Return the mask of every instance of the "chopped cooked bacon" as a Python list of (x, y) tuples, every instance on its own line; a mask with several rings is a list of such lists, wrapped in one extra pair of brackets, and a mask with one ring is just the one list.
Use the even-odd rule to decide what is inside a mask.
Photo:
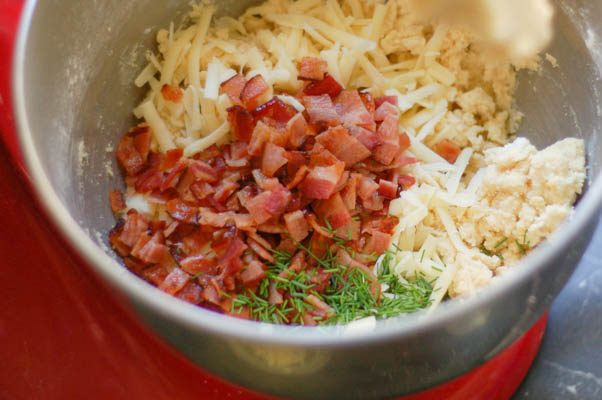
[(390, 245), (392, 238), (390, 234), (385, 233), (378, 230), (373, 230), (364, 250), (365, 254), (382, 254), (387, 251)]
[(265, 265), (258, 261), (253, 261), (248, 264), (246, 268), (242, 271), (240, 275), (243, 285), (248, 286), (252, 286), (257, 284), (266, 277), (265, 269)]
[(285, 103), (277, 97), (275, 97), (263, 104), (258, 106), (252, 113), (255, 118), (259, 120), (268, 118), (280, 124), (286, 124), (297, 112), (293, 107)]
[(303, 97), (303, 102), (305, 106), (311, 122), (317, 124), (324, 124), (334, 126), (340, 123), (340, 118), (333, 104), (331, 98), (325, 94), (324, 95), (312, 96), (307, 96)]
[(346, 165), (342, 162), (338, 162), (329, 166), (317, 166), (313, 167), (305, 178), (301, 183), (299, 187), (304, 196), (310, 199), (328, 199), (333, 194), (334, 190), (342, 175)]
[(268, 303), (272, 305), (279, 305), (283, 303), (284, 299), (282, 295), (277, 288), (275, 283), (271, 282), (269, 286), (269, 290)]
[(348, 225), (351, 221), (351, 216), (340, 194), (336, 193), (326, 200), (320, 200), (313, 203), (313, 208), (320, 220), (335, 229)]
[(219, 184), (215, 189), (215, 193), (213, 197), (216, 202), (221, 204), (225, 203), (228, 198), (240, 187), (238, 183), (225, 180), (222, 180)]
[(176, 297), (189, 303), (197, 305), (202, 302), (202, 288), (198, 285), (192, 282), (188, 282), (176, 295)]
[(326, 73), (328, 68), (328, 65), (326, 61), (320, 58), (314, 57), (303, 57), (298, 66), (299, 73), (298, 74), (298, 79), (301, 80), (318, 81), (324, 79)]
[(241, 94), (247, 83), (246, 79), (240, 74), (236, 74), (231, 78), (220, 85), (222, 92), (225, 93), (234, 104), (241, 104)]
[(145, 168), (150, 150), (151, 136), (150, 128), (147, 125), (143, 124), (132, 129), (123, 137), (118, 146), (117, 151), (117, 158), (119, 163), (124, 169), (128, 176), (135, 176)]
[(416, 182), (416, 180), (414, 177), (405, 175), (400, 175), (398, 178), (399, 185), (401, 185), (404, 190), (406, 190), (413, 186)]
[(196, 182), (190, 186), (190, 189), (192, 193), (197, 200), (202, 200), (211, 195), (215, 193), (215, 188), (208, 183), (206, 182)]
[(159, 166), (159, 171), (167, 171), (175, 167), (180, 160), (183, 155), (183, 149), (177, 148), (179, 149), (173, 149), (166, 152), (164, 157), (162, 157)]
[(373, 117), (366, 108), (362, 99), (356, 90), (344, 90), (339, 94), (335, 100), (335, 108), (339, 116), (341, 121), (345, 126), (352, 125), (367, 127), (374, 125), (374, 119)]
[(381, 143), (379, 138), (376, 132), (371, 131), (367, 129), (357, 126), (349, 126), (348, 128), (352, 136), (354, 137), (369, 150), (373, 150), (375, 147)]
[(139, 238), (139, 242), (142, 240), (142, 243), (137, 243), (132, 250), (132, 255), (143, 261), (147, 263), (154, 264), (159, 263), (166, 254), (168, 254), (168, 248), (163, 244), (164, 240), (162, 232), (158, 232), (148, 240), (140, 239)]
[(170, 200), (166, 203), (166, 210), (169, 215), (176, 220), (183, 222), (195, 224), (197, 223), (198, 215), (198, 208), (192, 206), (181, 200), (177, 198)]
[(192, 275), (207, 274), (216, 274), (215, 260), (212, 258), (202, 254), (189, 256), (179, 261), (180, 268), (186, 272)]
[(182, 99), (184, 94), (181, 88), (172, 86), (167, 84), (164, 84), (161, 89), (161, 93), (164, 99), (171, 102), (180, 102)]
[(312, 306), (314, 308), (313, 312), (315, 316), (319, 316), (324, 318), (328, 318), (334, 315), (334, 310), (327, 304), (314, 295), (310, 294), (305, 298), (305, 302)]
[(382, 96), (384, 97), (379, 97), (375, 99), (375, 107), (378, 109), (381, 105), (385, 103), (389, 103), (395, 106), (396, 107), (398, 107), (398, 98), (395, 96)]
[(349, 211), (356, 209), (357, 187), (360, 175), (353, 173), (350, 177), (347, 182), (346, 186), (342, 189), (341, 194), (342, 199), (346, 206)]
[(218, 173), (212, 166), (205, 162), (197, 160), (189, 160), (189, 168), (196, 181), (203, 181), (211, 183), (218, 181)]
[(400, 117), (400, 112), (399, 108), (395, 105), (389, 102), (383, 102), (376, 110), (374, 117), (375, 121), (379, 122), (384, 121), (387, 116), (390, 116), (397, 119)]
[(290, 191), (283, 187), (278, 187), (273, 190), (265, 191), (249, 200), (245, 206), (255, 220), (257, 224), (261, 224), (272, 218), (277, 217), (283, 214), (291, 198)]
[(285, 156), (285, 149), (272, 143), (267, 143), (263, 155), (261, 168), (264, 175), (268, 177), (273, 177), (276, 172), (288, 162), (288, 160)]
[[(387, 114), (384, 120), (378, 128), (377, 133), (380, 143), (374, 150), (374, 159), (385, 165), (389, 165), (399, 153), (401, 148), (399, 142), (400, 142), (398, 130), (399, 116), (395, 116), (391, 114)], [(385, 105), (390, 103), (385, 103), (381, 108)]]
[(265, 144), (269, 142), (273, 131), (275, 129), (267, 125), (260, 120), (255, 127), (252, 133), (250, 140), (248, 149), (248, 153), (253, 156), (258, 156), (263, 154), (264, 150)]
[(342, 126), (338, 126), (329, 129), (316, 137), (316, 141), (322, 145), (335, 156), (346, 164), (346, 167), (349, 168), (358, 162), (370, 157), (371, 153), (359, 140), (350, 135), (348, 130)]
[(169, 294), (173, 295), (177, 293), (183, 289), (185, 285), (190, 281), (190, 277), (187, 273), (182, 270), (178, 268), (174, 268), (167, 276), (163, 282), (159, 285), (159, 289), (160, 289)]
[(252, 228), (255, 224), (254, 218), (248, 214), (238, 214), (231, 211), (216, 213), (208, 208), (203, 207), (199, 209), (199, 223), (202, 225), (221, 228), (231, 225), (235, 225), (239, 229), (244, 230)]
[(309, 172), (309, 168), (305, 165), (302, 165), (295, 173), (294, 177), (291, 181), (287, 186), (288, 189), (292, 189), (298, 186), (305, 178)]
[[(160, 208), (152, 220), (134, 210), (124, 215), (109, 234), (110, 244), (129, 269), (180, 299), (242, 318), (256, 318), (251, 308), (235, 306), (235, 297), (253, 293), (275, 306), (291, 300), (291, 291), (278, 284), (275, 278), (296, 279), (302, 271), (307, 278), (312, 291), (305, 290), (304, 297), (309, 306), (302, 312), (284, 311), (286, 321), (294, 319), (312, 325), (331, 318), (333, 311), (319, 296), (331, 285), (332, 274), (320, 260), (335, 252), (338, 263), (362, 271), (371, 282), (372, 293), (378, 299), (381, 287), (371, 269), (376, 255), (387, 249), (399, 219), (387, 216), (390, 200), (415, 183), (415, 178), (401, 174), (400, 168), (417, 161), (404, 153), (410, 146), (409, 136), (399, 130), (400, 113), (395, 96), (375, 99), (368, 91), (345, 90), (327, 71), (327, 63), (317, 58), (304, 58), (299, 65), (299, 79), (307, 81), (297, 97), (306, 108), (300, 113), (281, 97), (266, 98), (271, 89), (259, 74), (248, 81), (239, 73), (221, 84), (221, 93), (226, 94), (234, 105), (226, 110), (233, 142), (212, 146), (190, 158), (183, 158), (182, 148), (160, 153), (150, 151), (152, 134), (148, 126), (140, 125), (126, 133), (118, 147), (117, 157), (127, 176), (128, 193), (146, 194)], [(276, 277), (271, 273), (276, 257), (271, 251), (292, 256), (288, 267), (280, 271)], [(167, 101), (182, 101), (183, 92), (179, 88), (163, 87), (161, 92)], [(122, 212), (126, 206), (119, 192), (110, 193), (112, 210)]]
[(359, 197), (363, 200), (367, 200), (371, 198), (373, 194), (377, 192), (380, 186), (371, 178), (363, 175), (359, 178), (358, 189), (358, 193)]
[(236, 105), (227, 109), (228, 119), (234, 140), (248, 142), (255, 128), (255, 120), (251, 113), (240, 105)]
[(339, 95), (343, 88), (330, 74), (326, 73), (323, 80), (312, 82), (302, 91), (307, 96), (314, 96), (327, 95), (333, 98)]
[(127, 246), (132, 247), (136, 244), (142, 234), (147, 231), (149, 226), (148, 221), (143, 215), (134, 210), (130, 210), (127, 214), (124, 226), (119, 237), (120, 242)]
[(309, 134), (307, 122), (304, 117), (302, 113), (297, 113), (293, 118), (289, 120), (286, 126), (286, 130), (288, 131), (289, 141), (290, 145), (294, 148), (298, 148), (304, 143), (305, 139)]
[(386, 198), (390, 199), (394, 199), (397, 197), (398, 193), (398, 184), (393, 182), (382, 179), (380, 179), (379, 182), (379, 187), (378, 191), (380, 195)]
[(261, 258), (268, 262), (273, 263), (274, 259), (272, 255), (261, 245), (258, 242), (251, 238), (250, 237), (247, 241), (248, 246)]
[(122, 211), (127, 207), (123, 198), (123, 194), (118, 190), (112, 190), (109, 194), (110, 201), (110, 205), (113, 213), (118, 213)]
[(450, 140), (448, 139), (444, 139), (435, 146), (435, 152), (452, 164), (455, 163), (461, 151), (460, 147)]
[(245, 85), (240, 95), (241, 100), (244, 105), (248, 110), (252, 110), (256, 108), (260, 103), (262, 98), (265, 94), (269, 92), (270, 88), (267, 83), (261, 75), (256, 75), (249, 80)]
[(309, 227), (304, 214), (302, 210), (298, 210), (284, 215), (284, 219), (288, 232), (292, 238), (298, 242), (300, 242), (306, 238), (309, 234)]

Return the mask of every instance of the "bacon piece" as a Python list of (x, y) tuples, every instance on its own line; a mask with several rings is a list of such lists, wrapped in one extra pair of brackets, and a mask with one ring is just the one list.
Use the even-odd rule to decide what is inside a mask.
[(373, 296), (378, 297), (380, 294), (380, 284), (377, 277), (374, 273), (369, 267), (362, 263), (354, 259), (348, 252), (343, 249), (339, 249), (337, 252), (337, 260), (340, 264), (348, 267), (351, 269), (358, 269), (364, 273), (366, 277), (371, 283), (371, 291)]
[(240, 98), (245, 107), (249, 110), (255, 109), (260, 103), (261, 98), (268, 92), (270, 88), (267, 83), (261, 75), (256, 75), (249, 80), (245, 85), (240, 95)]
[(416, 180), (414, 177), (405, 175), (400, 175), (398, 178), (399, 185), (401, 185), (404, 190), (406, 190), (413, 186), (416, 182)]
[(263, 154), (262, 163), (261, 169), (264, 175), (268, 177), (273, 177), (276, 172), (288, 162), (288, 160), (285, 156), (285, 149), (272, 143), (267, 143)]
[(236, 74), (231, 78), (221, 83), (220, 87), (223, 93), (227, 95), (234, 104), (241, 104), (241, 94), (247, 83), (246, 79), (240, 74)]
[(378, 122), (384, 121), (387, 116), (390, 116), (399, 119), (400, 115), (400, 111), (398, 107), (394, 105), (389, 102), (383, 102), (376, 110), (374, 118)]
[(124, 226), (119, 237), (120, 241), (127, 246), (132, 247), (136, 244), (142, 234), (148, 230), (149, 225), (147, 219), (141, 214), (134, 210), (130, 210), (127, 214)]
[(384, 209), (384, 199), (377, 193), (379, 192), (375, 192), (370, 198), (364, 199), (362, 203), (364, 208), (367, 210), (375, 211), (379, 211)]
[(321, 199), (326, 200), (332, 195), (345, 169), (345, 164), (342, 162), (338, 162), (328, 166), (316, 166), (312, 168), (299, 187), (304, 196), (310, 199)]
[(141, 243), (137, 243), (132, 250), (132, 255), (147, 263), (154, 264), (159, 263), (166, 254), (168, 254), (168, 248), (163, 244), (164, 242), (163, 234), (161, 232), (157, 232), (153, 237), (146, 240), (142, 239), (138, 240), (143, 242)]
[(347, 225), (351, 222), (351, 216), (339, 193), (336, 193), (328, 199), (315, 201), (312, 205), (313, 208), (320, 220), (330, 225), (334, 230)]
[(377, 110), (382, 104), (383, 104), (387, 102), (395, 106), (396, 107), (398, 107), (398, 98), (395, 96), (383, 96), (375, 99), (375, 106)]
[(109, 194), (110, 205), (113, 213), (118, 213), (122, 211), (127, 207), (123, 198), (123, 194), (118, 190), (112, 190)]
[(240, 262), (240, 258), (244, 252), (248, 247), (238, 236), (236, 236), (230, 240), (226, 251), (220, 258), (217, 263), (218, 267), (223, 269), (222, 276), (232, 275), (239, 272), (243, 267), (242, 263)]
[(162, 192), (164, 192), (171, 188), (175, 188), (179, 182), (180, 178), (188, 166), (186, 162), (179, 162), (176, 166), (172, 168), (167, 175), (163, 177), (159, 190)]
[(328, 65), (326, 61), (320, 58), (316, 57), (303, 57), (298, 66), (299, 73), (298, 74), (298, 79), (301, 80), (318, 81), (324, 79), (326, 73), (328, 68)]
[(327, 95), (333, 98), (339, 95), (343, 88), (340, 83), (335, 80), (330, 74), (326, 73), (323, 80), (312, 82), (304, 88), (303, 93), (308, 96), (314, 96)]
[[(324, 302), (314, 295), (311, 294), (306, 297), (304, 301), (313, 307), (312, 315), (321, 317), (324, 319), (330, 318), (335, 315), (334, 311), (328, 304)], [(308, 323), (309, 321), (304, 320), (305, 323)]]
[(435, 147), (435, 152), (448, 161), (449, 163), (454, 164), (456, 161), (461, 151), (460, 147), (450, 140), (448, 139), (444, 139), (438, 143)]
[(376, 108), (374, 98), (370, 92), (359, 92), (359, 95), (363, 102), (364, 106), (373, 119)]
[(240, 277), (243, 284), (248, 287), (250, 286), (254, 286), (257, 284), (267, 276), (265, 272), (265, 265), (258, 261), (253, 261), (248, 264), (246, 268), (241, 272)]
[(249, 238), (247, 241), (248, 246), (261, 258), (267, 261), (268, 262), (273, 263), (274, 259), (272, 255), (261, 245), (256, 241), (253, 239)]
[(359, 176), (358, 193), (359, 197), (363, 200), (367, 200), (371, 198), (373, 194), (377, 192), (379, 188), (379, 186), (372, 178), (362, 175)]
[(265, 191), (249, 200), (245, 206), (255, 220), (257, 224), (262, 224), (274, 217), (277, 217), (283, 214), (291, 198), (291, 192), (281, 186), (271, 190)]
[(272, 99), (265, 103), (259, 106), (252, 111), (254, 117), (259, 120), (263, 119), (268, 118), (280, 124), (286, 124), (291, 118), (297, 114), (297, 110), (290, 105), (285, 103), (277, 97), (273, 97)]
[(181, 101), (183, 97), (183, 92), (181, 88), (172, 86), (167, 84), (164, 84), (161, 89), (161, 93), (164, 99), (171, 102), (176, 102), (176, 103)]
[(324, 146), (329, 151), (340, 160), (344, 162), (347, 168), (349, 168), (358, 162), (370, 157), (371, 153), (359, 140), (350, 135), (348, 130), (342, 126), (336, 126), (338, 127), (331, 128), (317, 136), (316, 141)]
[(166, 204), (166, 210), (171, 217), (178, 221), (187, 223), (196, 224), (198, 219), (198, 208), (192, 206), (177, 197), (176, 199), (169, 200)]
[(151, 138), (150, 128), (146, 124), (142, 124), (132, 129), (121, 139), (116, 152), (118, 161), (128, 176), (134, 176), (141, 172), (146, 165), (149, 153)]
[(251, 113), (240, 105), (236, 105), (227, 109), (228, 119), (232, 132), (233, 139), (236, 141), (241, 141), (248, 142), (250, 139), (254, 131), (256, 122)]
[(274, 129), (261, 121), (259, 121), (255, 127), (252, 133), (247, 151), (248, 151), (249, 155), (256, 156), (262, 155), (265, 144), (269, 142), (272, 135)]
[(307, 96), (303, 97), (303, 102), (306, 108), (306, 110), (310, 118), (311, 123), (328, 125), (333, 126), (340, 124), (340, 119), (331, 99), (328, 95), (324, 94), (325, 95), (313, 96)]
[(190, 186), (190, 189), (195, 198), (199, 200), (202, 200), (211, 195), (215, 193), (215, 188), (208, 183), (206, 182), (196, 182)]
[(206, 226), (210, 226), (218, 228), (222, 228), (230, 225), (234, 225), (239, 229), (247, 230), (251, 228), (255, 225), (255, 221), (251, 215), (247, 214), (239, 214), (229, 211), (218, 213), (213, 212), (210, 208), (203, 207), (199, 209), (199, 224)]
[(189, 168), (196, 181), (202, 181), (212, 183), (218, 181), (218, 172), (212, 166), (205, 162), (197, 160), (189, 160)]
[(374, 122), (373, 116), (367, 110), (359, 94), (356, 90), (344, 90), (339, 94), (335, 100), (335, 108), (340, 118), (341, 122), (345, 125), (354, 125), (368, 127), (372, 126)]
[(224, 204), (229, 197), (239, 188), (239, 184), (235, 182), (224, 180), (222, 180), (219, 185), (215, 189), (215, 193), (213, 197), (217, 203)]
[(308, 236), (309, 232), (309, 227), (304, 214), (301, 210), (298, 210), (284, 215), (284, 220), (289, 234), (295, 241), (300, 242)]
[(190, 276), (185, 272), (178, 268), (174, 268), (167, 276), (163, 282), (159, 285), (159, 289), (160, 289), (169, 294), (174, 295), (183, 289), (185, 285), (189, 282)]
[(367, 129), (357, 126), (349, 126), (348, 128), (351, 135), (356, 138), (359, 142), (367, 148), (367, 149), (372, 150), (380, 144), (380, 140), (376, 132), (371, 131)]
[(379, 194), (385, 198), (390, 199), (395, 199), (397, 196), (398, 188), (398, 184), (393, 182), (382, 179), (380, 179), (379, 182), (379, 188), (378, 190)]
[(357, 174), (351, 174), (351, 175), (347, 182), (346, 186), (342, 189), (341, 194), (342, 199), (346, 206), (349, 211), (355, 210), (356, 206), (357, 190), (357, 186), (359, 179), (361, 175)]
[(372, 234), (368, 240), (366, 245), (364, 249), (364, 253), (369, 254), (375, 254), (379, 255), (382, 254), (388, 250), (392, 239), (392, 235), (377, 230), (373, 230)]
[(278, 290), (275, 283), (270, 281), (269, 288), (268, 303), (272, 305), (279, 305), (283, 303), (284, 299), (282, 295)]
[(183, 155), (183, 149), (177, 148), (179, 149), (175, 149), (169, 150), (165, 153), (161, 159), (159, 166), (159, 171), (167, 171), (175, 167)]
[(192, 282), (188, 282), (176, 295), (176, 297), (189, 303), (197, 305), (202, 302), (202, 288), (197, 284)]
[(215, 265), (215, 261), (214, 259), (201, 254), (189, 256), (179, 261), (180, 268), (186, 272), (192, 275), (205, 274), (215, 274), (216, 270)]
[(306, 138), (310, 133), (307, 122), (304, 117), (302, 113), (297, 113), (293, 118), (289, 120), (286, 126), (286, 130), (288, 131), (289, 141), (290, 145), (294, 148), (300, 147), (304, 142)]
[[(400, 141), (398, 130), (399, 120), (399, 116), (395, 116), (391, 114), (387, 114), (384, 120), (377, 130), (377, 133), (380, 143), (374, 150), (374, 154), (373, 155), (375, 160), (385, 165), (389, 165), (399, 153), (401, 148), (399, 143)], [(382, 107), (390, 103), (384, 103)]]

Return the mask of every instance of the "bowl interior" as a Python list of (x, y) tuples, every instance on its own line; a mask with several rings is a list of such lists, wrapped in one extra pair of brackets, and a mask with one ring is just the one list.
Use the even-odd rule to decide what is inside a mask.
[[(35, 151), (52, 188), (71, 216), (109, 257), (116, 258), (107, 245), (105, 237), (114, 224), (114, 218), (110, 210), (107, 195), (111, 189), (124, 187), (114, 156), (114, 150), (123, 133), (135, 123), (131, 111), (144, 94), (144, 90), (136, 89), (131, 83), (145, 64), (145, 51), (153, 48), (154, 36), (157, 29), (181, 20), (189, 8), (189, 1), (168, 0), (159, 7), (152, 0), (67, 1), (61, 0), (38, 1), (29, 29), (24, 64), (24, 102)], [(579, 1), (568, 0), (559, 2), (555, 40), (548, 52), (558, 59), (560, 67), (556, 68), (544, 61), (541, 73), (521, 73), (517, 94), (518, 107), (526, 116), (519, 132), (541, 147), (567, 136), (585, 138), (589, 165), (588, 184), (599, 174), (602, 155), (596, 129), (600, 119), (600, 107), (597, 83), (600, 79), (599, 60), (593, 42), (597, 34), (588, 24), (595, 21)], [(236, 15), (254, 1), (220, 1), (220, 12)]]

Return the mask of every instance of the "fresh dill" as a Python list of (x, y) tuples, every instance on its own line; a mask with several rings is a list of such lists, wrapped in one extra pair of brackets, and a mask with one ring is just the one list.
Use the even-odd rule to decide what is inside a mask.
[[(433, 283), (420, 276), (413, 282), (402, 282), (392, 270), (391, 266), (395, 253), (387, 252), (380, 261), (377, 274), (377, 281), (364, 270), (340, 264), (336, 255), (337, 249), (343, 249), (352, 253), (349, 244), (350, 240), (339, 237), (327, 220), (324, 229), (331, 236), (336, 248), (326, 249), (325, 254), (319, 257), (308, 247), (302, 243), (297, 243), (298, 250), (303, 252), (317, 264), (319, 272), (328, 273), (330, 277), (326, 287), (322, 292), (318, 293), (313, 275), (317, 270), (305, 270), (294, 272), (289, 269), (294, 255), (279, 251), (273, 251), (274, 262), (267, 266), (266, 275), (255, 290), (249, 290), (232, 298), (231, 313), (240, 313), (247, 309), (250, 318), (264, 322), (292, 324), (303, 324), (303, 317), (314, 308), (306, 300), (311, 293), (333, 308), (334, 316), (328, 319), (314, 318), (318, 324), (339, 324), (370, 316), (381, 319), (401, 314), (414, 312), (429, 306)], [(284, 296), (281, 304), (269, 304), (271, 286)]]
[(530, 243), (527, 239), (527, 232), (526, 230), (523, 236), (522, 241), (522, 242), (517, 241), (519, 240), (515, 240), (517, 246), (520, 253), (524, 256), (530, 249), (531, 248)]

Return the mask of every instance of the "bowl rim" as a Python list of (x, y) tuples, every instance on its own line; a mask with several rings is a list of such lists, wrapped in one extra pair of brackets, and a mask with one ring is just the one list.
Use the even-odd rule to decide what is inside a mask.
[(499, 301), (514, 287), (527, 283), (532, 276), (542, 273), (555, 257), (578, 236), (581, 230), (595, 218), (599, 218), (599, 210), (602, 203), (602, 174), (596, 177), (585, 192), (570, 219), (509, 272), (494, 279), (489, 286), (475, 295), (444, 302), (431, 312), (425, 311), (376, 322), (374, 329), (354, 332), (342, 326), (309, 327), (276, 325), (239, 319), (220, 314), (182, 301), (163, 292), (134, 275), (105, 253), (98, 244), (94, 242), (71, 216), (53, 188), (43, 168), (34, 143), (25, 96), (25, 62), (30, 29), (38, 0), (27, 0), (23, 9), (18, 29), (12, 68), (12, 93), (18, 138), (33, 191), (47, 216), (71, 245), (93, 270), (131, 299), (166, 317), (176, 320), (183, 325), (211, 333), (258, 343), (268, 343), (286, 346), (339, 346), (385, 340), (391, 338), (413, 337), (423, 332), (437, 330), (464, 316), (475, 313), (488, 304)]

